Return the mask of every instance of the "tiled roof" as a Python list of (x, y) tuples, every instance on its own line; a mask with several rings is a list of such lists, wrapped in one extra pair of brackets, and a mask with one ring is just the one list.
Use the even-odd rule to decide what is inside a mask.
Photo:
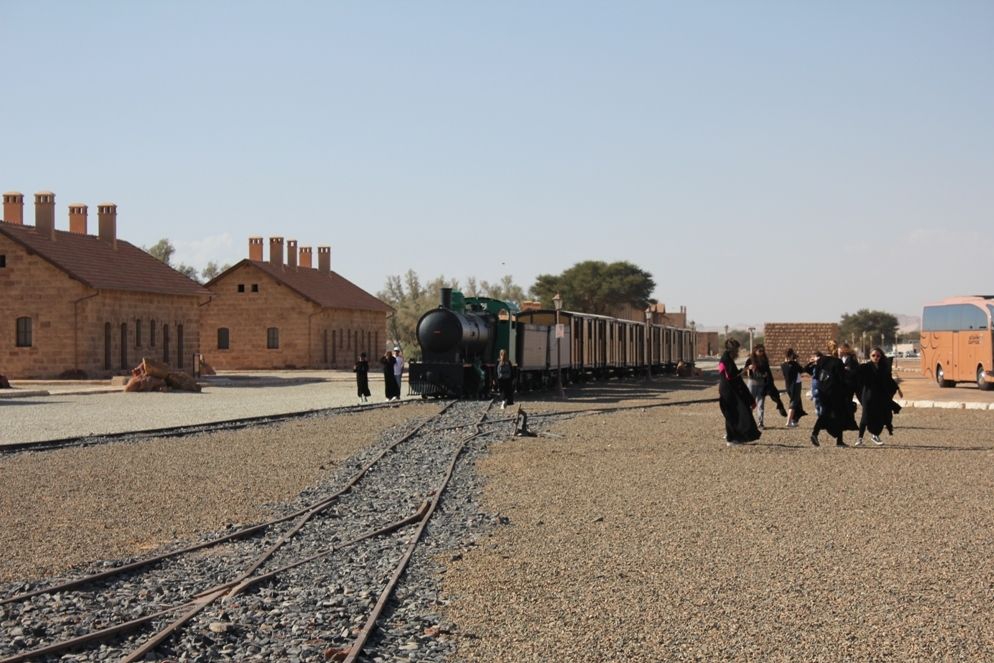
[[(301, 295), (324, 308), (353, 309), (391, 312), (393, 308), (333, 271), (325, 273), (317, 269), (302, 267), (277, 266), (267, 261), (256, 261), (245, 259), (235, 265), (232, 269), (248, 264), (256, 267)], [(220, 278), (219, 276), (207, 284), (209, 286)]]
[(209, 292), (197, 283), (140, 249), (118, 238), (115, 249), (110, 243), (95, 236), (78, 234), (56, 230), (54, 240), (47, 234), (37, 232), (34, 226), (0, 223), (0, 233), (30, 250), (77, 280), (95, 289), (191, 296), (209, 296)]

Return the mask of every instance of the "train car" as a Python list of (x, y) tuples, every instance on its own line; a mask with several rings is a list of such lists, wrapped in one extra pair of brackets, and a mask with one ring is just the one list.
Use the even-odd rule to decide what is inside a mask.
[(487, 298), (465, 298), (458, 292), (443, 289), (441, 306), (423, 315), (418, 324), (417, 335), (423, 351), (422, 361), (410, 364), (409, 379), (411, 393), (426, 396), (473, 396), (488, 392), (493, 383), (494, 367), (499, 351), (505, 349), (512, 361), (517, 390), (544, 389), (556, 383), (558, 374), (563, 383), (647, 373), (673, 372), (680, 362), (693, 365), (695, 342), (692, 330), (568, 310), (534, 309), (519, 312), (506, 302)]
[(517, 309), (507, 302), (485, 297), (466, 298), (459, 292), (446, 287), (441, 293), (441, 302), (438, 308), (429, 311), (422, 315), (417, 325), (417, 337), (422, 350), (421, 361), (409, 363), (408, 372), (409, 392), (416, 395), (431, 396), (466, 397), (488, 392), (494, 378), (494, 370), (500, 350), (506, 350), (509, 357), (515, 358), (517, 350), (517, 324), (514, 318)]

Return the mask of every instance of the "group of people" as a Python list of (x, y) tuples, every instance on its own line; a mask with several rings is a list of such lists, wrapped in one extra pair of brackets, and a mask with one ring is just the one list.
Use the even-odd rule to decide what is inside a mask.
[[(801, 398), (803, 373), (811, 376), (811, 393), (817, 416), (810, 438), (812, 446), (819, 446), (818, 434), (824, 429), (835, 439), (836, 446), (846, 447), (843, 437), (844, 430), (858, 430), (857, 446), (863, 445), (865, 433), (869, 431), (873, 444), (882, 445), (881, 434), (885, 428), (893, 436), (893, 415), (900, 411), (900, 407), (894, 400), (894, 396), (903, 394), (892, 373), (891, 362), (880, 347), (872, 348), (867, 362), (860, 364), (848, 343), (828, 342), (826, 352), (817, 351), (807, 364), (801, 366), (795, 350), (788, 348), (781, 366), (789, 405), (785, 406), (776, 387), (769, 360), (763, 344), (756, 345), (740, 372), (735, 363), (740, 351), (740, 342), (729, 338), (719, 364), (719, 402), (726, 426), (726, 442), (730, 445), (745, 444), (759, 439), (765, 422), (765, 398), (769, 396), (782, 416), (787, 418), (786, 428), (796, 428), (798, 420), (805, 415)], [(855, 417), (858, 401), (862, 408), (859, 423)], [(753, 409), (757, 413), (758, 423), (753, 416)]]
[[(401, 400), (401, 390), (404, 366), (404, 359), (400, 346), (395, 346), (392, 351), (388, 351), (380, 358), (384, 379), (385, 397), (387, 401)], [(361, 352), (359, 359), (354, 363), (353, 371), (356, 375), (357, 393), (360, 403), (367, 403), (371, 395), (368, 378), (369, 364), (366, 352)]]

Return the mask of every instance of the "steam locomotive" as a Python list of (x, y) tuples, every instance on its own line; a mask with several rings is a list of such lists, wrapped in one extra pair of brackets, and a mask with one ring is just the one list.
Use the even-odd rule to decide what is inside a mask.
[(519, 310), (513, 304), (488, 297), (464, 297), (462, 293), (447, 288), (442, 290), (440, 306), (423, 314), (417, 324), (417, 338), (422, 350), (422, 360), (409, 365), (409, 392), (426, 397), (472, 397), (488, 393), (494, 383), (496, 363), (500, 350), (505, 350), (513, 365), (516, 390), (544, 389), (554, 385), (558, 374), (565, 383), (650, 372), (654, 374), (673, 371), (680, 362), (692, 365), (695, 357), (696, 335), (694, 330), (566, 310), (535, 309)]

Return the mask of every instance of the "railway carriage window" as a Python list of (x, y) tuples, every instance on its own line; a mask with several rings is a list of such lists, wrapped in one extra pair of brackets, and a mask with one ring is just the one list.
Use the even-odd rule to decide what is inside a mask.
[(274, 327), (267, 328), (267, 349), (279, 349), (279, 332), (278, 328)]
[(993, 321), (994, 319), (994, 305), (987, 305), (987, 308), (990, 316)]
[(230, 337), (228, 328), (217, 328), (217, 349), (222, 350), (230, 349)]
[(238, 284), (237, 287), (237, 291), (240, 293), (244, 293), (245, 291), (245, 284)]
[(141, 319), (136, 319), (135, 334), (135, 347), (140, 349), (141, 345), (142, 327), (142, 323)]
[(259, 292), (259, 284), (255, 283), (254, 283), (252, 284), (251, 285), (251, 291), (255, 293)]
[(32, 319), (29, 317), (21, 317), (16, 319), (16, 347), (32, 347)]

